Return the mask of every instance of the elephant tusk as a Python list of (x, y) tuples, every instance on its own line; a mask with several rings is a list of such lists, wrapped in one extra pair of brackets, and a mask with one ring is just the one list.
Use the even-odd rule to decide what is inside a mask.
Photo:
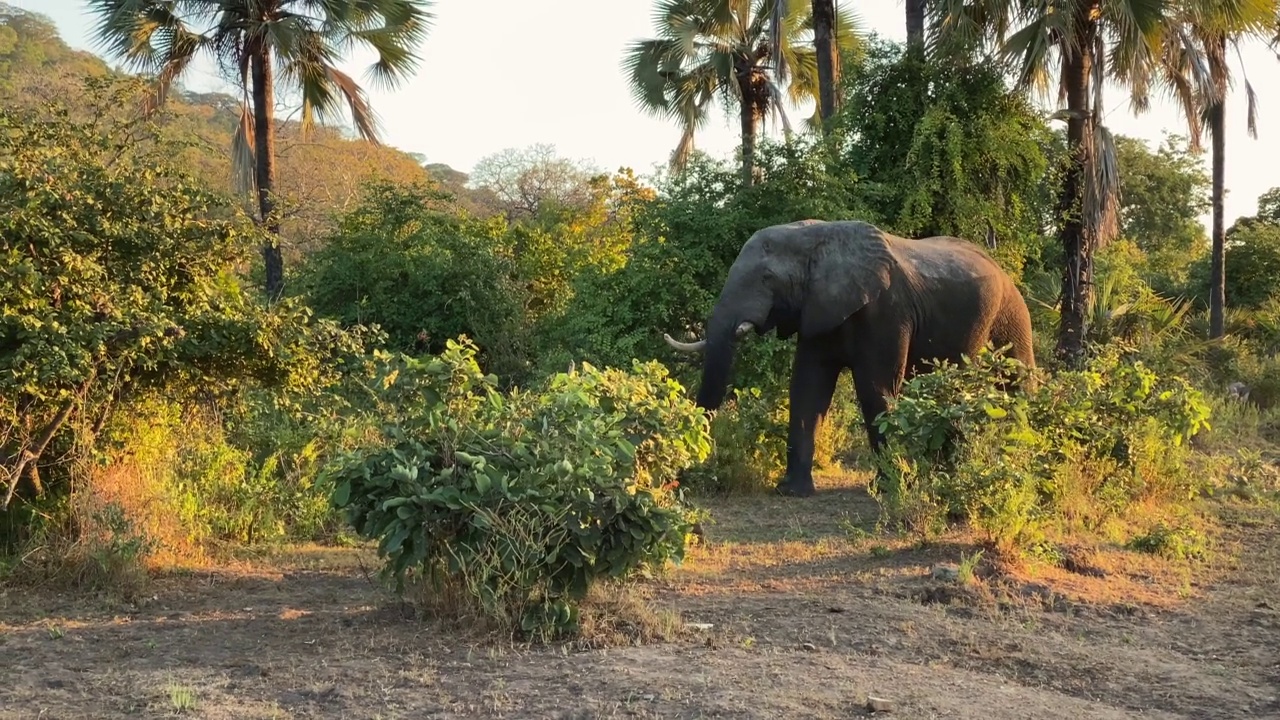
[[(668, 334), (664, 332), (663, 336), (665, 341), (673, 348), (682, 352), (700, 352), (704, 350), (707, 342), (704, 338), (691, 343), (686, 343), (678, 341), (673, 338)], [(753, 323), (748, 321), (740, 324), (735, 331), (735, 337), (740, 338), (755, 328)]]
[(663, 337), (669, 345), (678, 351), (685, 352), (700, 352), (706, 347), (706, 339), (701, 339), (692, 343), (684, 343), (676, 340), (668, 334), (664, 333)]

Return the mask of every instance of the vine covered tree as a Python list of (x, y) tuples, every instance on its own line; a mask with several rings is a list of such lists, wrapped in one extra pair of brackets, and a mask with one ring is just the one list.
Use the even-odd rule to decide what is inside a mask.
[(1115, 145), (1110, 131), (1100, 122), (1103, 83), (1109, 78), (1126, 87), (1149, 75), (1152, 60), (1160, 52), (1161, 34), (1173, 3), (1162, 0), (1066, 0), (1049, 4), (1035, 0), (943, 0), (930, 6), (935, 27), (930, 37), (934, 52), (956, 50), (976, 53), (993, 46), (1000, 57), (1014, 65), (1018, 89), (1047, 91), (1050, 78), (1057, 78), (1057, 92), (1066, 105), (1053, 116), (1066, 121), (1068, 161), (1057, 204), (1058, 235), (1063, 253), (1057, 355), (1068, 367), (1083, 363), (1086, 325), (1092, 293), (1094, 251), (1118, 234), (1118, 174)]
[[(632, 91), (641, 108), (681, 123), (682, 137), (670, 160), (673, 168), (683, 168), (692, 152), (695, 132), (706, 123), (713, 103), (718, 97), (726, 108), (736, 106), (740, 115), (742, 142), (742, 176), (745, 184), (753, 183), (756, 132), (768, 114), (779, 114), (785, 130), (791, 131), (783, 106), (784, 93), (794, 103), (815, 100), (819, 94), (816, 52), (812, 44), (813, 18), (810, 8), (796, 1), (785, 13), (775, 13), (775, 0), (660, 0), (655, 15), (660, 37), (634, 42), (627, 50), (624, 63)], [(844, 53), (857, 53), (862, 41), (850, 14), (836, 17), (835, 41)], [(790, 71), (790, 81), (784, 84), (769, 72), (773, 25), (779, 27), (778, 54)], [(809, 122), (816, 125), (819, 112)]]
[(402, 81), (418, 62), (414, 50), (430, 28), (429, 0), (88, 0), (97, 21), (95, 33), (106, 50), (141, 72), (154, 76), (154, 89), (143, 110), (150, 111), (164, 102), (171, 86), (180, 80), (200, 53), (211, 55), (226, 78), (241, 89), (243, 96), (240, 123), (231, 143), (233, 174), (238, 192), (255, 191), (260, 221), (270, 233), (263, 249), (267, 296), (276, 301), (283, 290), (283, 264), (273, 192), (275, 187), (274, 108), (279, 84), (300, 92), (303, 130), (311, 129), (317, 119), (323, 122), (340, 119), (345, 104), (357, 132), (368, 141), (378, 141), (377, 120), (363, 87), (337, 67), (345, 50), (362, 45), (378, 55), (368, 73), (371, 80), (389, 86)]

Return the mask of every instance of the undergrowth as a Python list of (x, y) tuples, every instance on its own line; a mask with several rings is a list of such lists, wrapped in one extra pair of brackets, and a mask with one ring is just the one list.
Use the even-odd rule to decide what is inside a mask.
[(442, 355), (425, 360), (387, 355), (381, 385), (394, 403), (414, 410), (385, 428), (383, 441), (345, 455), (329, 472), (334, 502), (360, 536), (378, 541), (386, 575), (403, 591), (407, 579), (428, 587), (439, 597), (452, 597), (466, 610), (500, 627), (528, 637), (549, 638), (578, 630), (580, 604), (596, 581), (655, 571), (682, 557), (699, 513), (685, 503), (676, 479), (681, 471), (706, 458), (710, 448), (706, 418), (658, 363), (635, 364), (630, 372), (584, 365), (581, 370), (555, 375), (533, 392), (499, 393), (494, 377), (480, 373), (472, 343), (451, 341)]
[[(1175, 516), (1209, 487), (1203, 479), (1192, 472), (1190, 440), (1209, 426), (1210, 408), (1201, 393), (1180, 377), (1161, 377), (1112, 345), (1095, 355), (1084, 369), (1034, 379), (1018, 361), (987, 352), (959, 365), (941, 363), (935, 371), (913, 377), (877, 422), (888, 442), (877, 458), (878, 475), (872, 487), (890, 518), (904, 528), (927, 538), (936, 535), (950, 522), (965, 522), (982, 532), (990, 546), (1008, 554), (1023, 553), (1045, 542), (1047, 531), (1099, 533), (1118, 520), (1136, 523), (1135, 513)], [(1020, 380), (1023, 390), (1005, 389), (1009, 380)]]

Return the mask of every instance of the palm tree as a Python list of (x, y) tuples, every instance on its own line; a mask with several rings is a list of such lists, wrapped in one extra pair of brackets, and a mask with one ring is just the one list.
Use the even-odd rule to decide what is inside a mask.
[[(1152, 71), (1154, 81), (1172, 95), (1186, 115), (1192, 151), (1200, 151), (1200, 138), (1207, 126), (1211, 138), (1212, 178), (1212, 235), (1209, 338), (1214, 339), (1224, 336), (1225, 328), (1225, 223), (1223, 202), (1225, 190), (1225, 103), (1232, 80), (1227, 53), (1228, 43), (1238, 51), (1239, 39), (1254, 37), (1266, 40), (1276, 20), (1275, 0), (1234, 0), (1220, 3), (1186, 2), (1166, 18), (1162, 50)], [(1246, 76), (1247, 127), (1250, 137), (1257, 138), (1256, 95)], [(1152, 80), (1139, 77), (1133, 88), (1134, 107), (1145, 108), (1149, 102), (1147, 92)]]
[[(672, 168), (683, 168), (692, 150), (695, 131), (707, 122), (712, 104), (718, 97), (726, 108), (736, 105), (740, 116), (742, 142), (741, 157), (743, 181), (749, 185), (753, 180), (756, 131), (768, 114), (779, 114), (786, 132), (792, 130), (782, 105), (784, 91), (793, 103), (814, 99), (818, 92), (816, 54), (805, 38), (812, 30), (812, 14), (798, 3), (776, 19), (774, 0), (659, 0), (655, 14), (659, 38), (634, 42), (626, 52), (624, 63), (635, 98), (642, 109), (679, 122), (683, 133), (671, 160)], [(780, 28), (779, 55), (794, 75), (786, 86), (768, 72), (772, 41), (771, 26)], [(861, 45), (851, 16), (837, 16), (836, 41), (844, 51), (855, 52)], [(817, 125), (818, 112), (809, 122)]]
[(923, 51), (925, 46), (925, 24), (927, 0), (905, 0), (905, 10), (908, 48), (919, 51)]
[[(834, 0), (812, 0), (811, 6), (818, 85), (818, 112), (824, 131), (827, 121), (837, 112), (839, 97), (838, 89), (840, 63), (838, 19)], [(781, 83), (787, 82), (789, 71), (787, 59), (782, 51), (784, 19), (789, 16), (793, 7), (793, 0), (775, 0), (773, 4), (773, 14), (770, 26), (770, 49), (768, 61), (773, 65), (775, 78)], [(850, 25), (855, 22), (850, 14)]]
[(268, 297), (276, 301), (283, 290), (283, 261), (278, 241), (279, 222), (274, 213), (275, 160), (273, 111), (278, 81), (300, 92), (302, 131), (310, 130), (318, 118), (321, 122), (341, 117), (345, 105), (359, 134), (368, 141), (378, 142), (377, 121), (363, 88), (337, 67), (343, 52), (357, 45), (372, 49), (379, 57), (369, 70), (370, 79), (390, 87), (405, 78), (417, 64), (413, 49), (430, 30), (429, 0), (88, 0), (98, 20), (94, 33), (106, 49), (138, 70), (155, 76), (154, 88), (144, 110), (156, 109), (202, 51), (212, 56), (224, 76), (242, 89), (241, 123), (233, 138), (232, 161), (237, 191), (256, 190), (259, 219), (272, 236), (263, 248)]
[(1148, 69), (1159, 51), (1160, 35), (1169, 2), (1160, 0), (941, 0), (931, 5), (935, 23), (931, 39), (934, 51), (954, 47), (970, 53), (992, 44), (1003, 58), (1012, 62), (1019, 88), (1046, 91), (1051, 77), (1057, 77), (1058, 96), (1066, 105), (1053, 116), (1066, 121), (1069, 161), (1057, 203), (1063, 263), (1057, 355), (1068, 366), (1077, 366), (1084, 360), (1084, 340), (1090, 302), (1094, 251), (1118, 233), (1117, 209), (1118, 176), (1112, 135), (1099, 121), (1103, 83), (1109, 77), (1127, 86)]

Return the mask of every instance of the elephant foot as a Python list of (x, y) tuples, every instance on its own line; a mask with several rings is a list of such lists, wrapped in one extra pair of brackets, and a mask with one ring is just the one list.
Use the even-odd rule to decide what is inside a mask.
[(808, 497), (813, 496), (816, 492), (812, 479), (805, 481), (801, 481), (786, 479), (775, 485), (775, 493), (779, 495), (790, 497)]

